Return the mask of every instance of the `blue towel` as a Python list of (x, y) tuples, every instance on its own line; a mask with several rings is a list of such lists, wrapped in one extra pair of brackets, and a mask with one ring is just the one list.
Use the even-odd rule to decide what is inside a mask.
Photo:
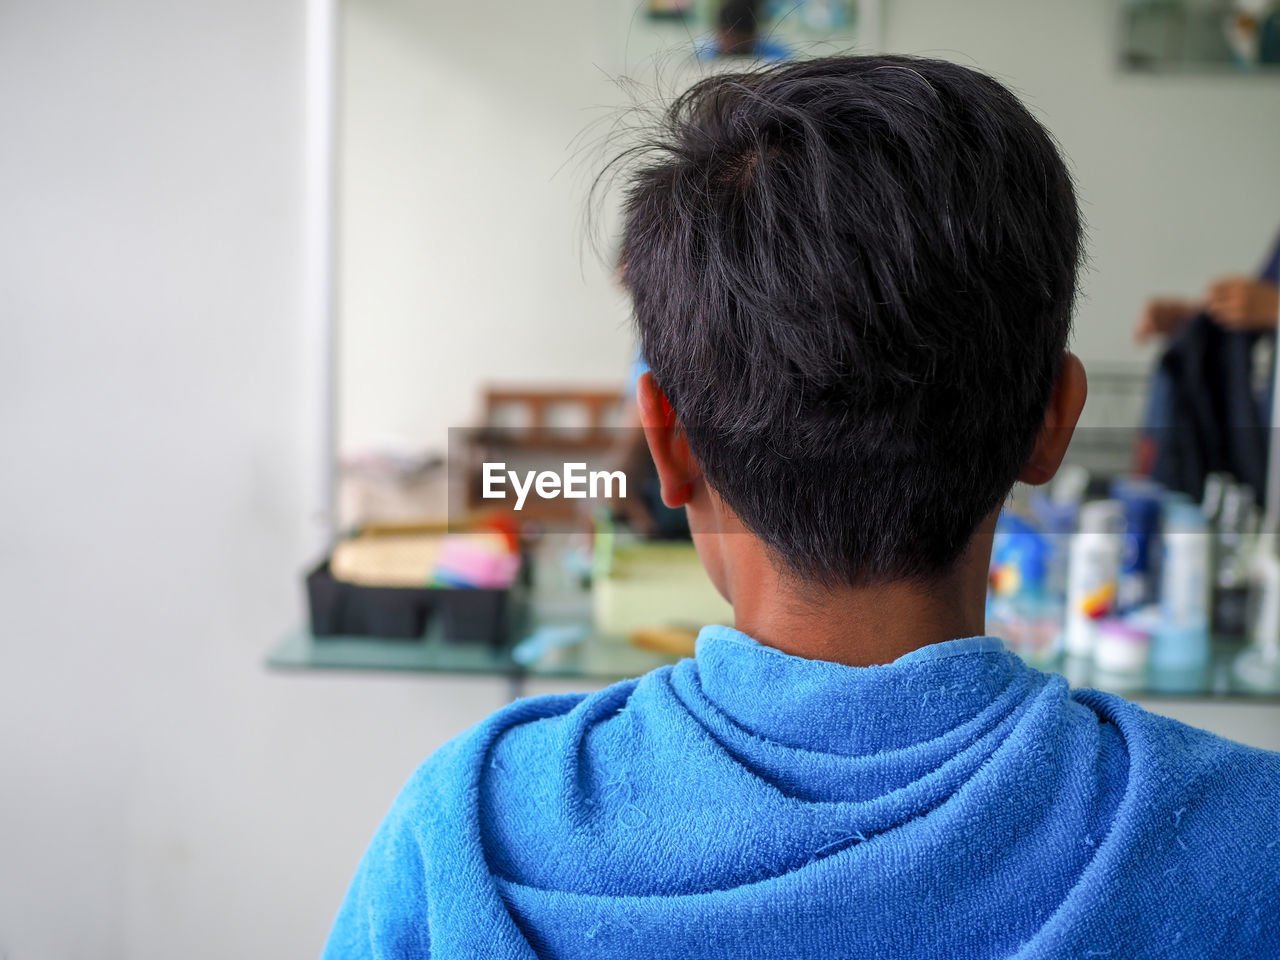
[(925, 646), (888, 665), (856, 668), (788, 656), (727, 627), (704, 629), (694, 658), (590, 695), (557, 695), (517, 701), (444, 746), (413, 775), (376, 833), (340, 910), (324, 956), (452, 960), (562, 958), (781, 960), (788, 958), (1280, 958), (1280, 754), (1249, 748), (1155, 715), (1110, 693), (1069, 689), (1063, 677), (1032, 670), (990, 637)]

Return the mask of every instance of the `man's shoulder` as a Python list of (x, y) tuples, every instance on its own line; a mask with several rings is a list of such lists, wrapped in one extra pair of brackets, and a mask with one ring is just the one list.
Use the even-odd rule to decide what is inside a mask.
[(1164, 715), (1150, 708), (1117, 695), (1096, 690), (1072, 690), (1072, 698), (1090, 708), (1104, 722), (1114, 724), (1124, 739), (1132, 761), (1151, 764), (1158, 769), (1175, 768), (1189, 772), (1220, 773), (1231, 771), (1247, 777), (1254, 775), (1270, 777), (1272, 788), (1280, 787), (1280, 782), (1274, 779), (1280, 772), (1280, 753), (1240, 743)]
[(1226, 795), (1263, 792), (1271, 802), (1273, 815), (1280, 804), (1280, 753), (1244, 744), (1143, 708), (1142, 713), (1150, 731), (1156, 755), (1163, 767), (1188, 767), (1197, 772), (1197, 783), (1206, 790)]
[(1073, 698), (1091, 708), (1103, 723), (1113, 724), (1124, 744), (1128, 760), (1129, 795), (1145, 818), (1182, 827), (1191, 811), (1201, 811), (1208, 836), (1235, 831), (1264, 843), (1268, 856), (1277, 848), (1265, 845), (1280, 838), (1280, 753), (1243, 744), (1158, 713), (1116, 695), (1091, 691), (1074, 691)]
[(533, 774), (568, 741), (603, 714), (613, 713), (623, 707), (640, 680), (631, 679), (618, 682), (597, 691), (548, 694), (526, 697), (508, 703), (446, 742), (426, 759), (412, 775), (401, 794), (401, 800), (422, 807), (433, 807), (472, 795), (489, 773), (520, 768), (526, 776)]

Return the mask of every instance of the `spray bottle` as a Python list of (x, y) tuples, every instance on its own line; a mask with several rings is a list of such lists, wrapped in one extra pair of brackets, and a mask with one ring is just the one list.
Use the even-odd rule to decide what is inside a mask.
[(1087, 503), (1080, 510), (1080, 530), (1073, 539), (1070, 549), (1067, 591), (1067, 605), (1064, 644), (1066, 655), (1071, 658), (1088, 658), (1092, 656), (1096, 635), (1096, 622), (1113, 614), (1116, 608), (1122, 551), (1123, 512), (1121, 504), (1113, 499)]

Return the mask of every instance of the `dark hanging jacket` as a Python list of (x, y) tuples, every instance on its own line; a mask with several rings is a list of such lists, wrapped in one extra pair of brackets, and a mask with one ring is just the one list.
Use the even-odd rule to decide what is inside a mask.
[[(1174, 337), (1159, 363), (1153, 379), (1146, 432), (1157, 448), (1153, 476), (1171, 489), (1184, 492), (1199, 500), (1203, 495), (1205, 480), (1209, 472), (1225, 472), (1250, 485), (1259, 498), (1265, 492), (1272, 374), (1267, 370), (1265, 389), (1255, 388), (1254, 354), (1257, 341), (1268, 333), (1225, 331), (1203, 312)], [(1280, 284), (1280, 237), (1278, 237), (1257, 276), (1263, 280)]]
[(1267, 459), (1267, 432), (1262, 401), (1253, 385), (1253, 352), (1259, 333), (1226, 331), (1202, 313), (1177, 334), (1159, 362), (1152, 394), (1153, 412), (1147, 431), (1155, 440), (1158, 451), (1152, 475), (1171, 489), (1184, 492), (1199, 500), (1203, 495), (1206, 476), (1212, 472), (1227, 472), (1250, 486), (1258, 494), (1265, 490)]

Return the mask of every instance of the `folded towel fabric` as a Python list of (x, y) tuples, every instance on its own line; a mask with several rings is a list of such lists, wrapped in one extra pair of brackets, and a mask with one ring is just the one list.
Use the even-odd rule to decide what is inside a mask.
[(789, 958), (1280, 958), (1280, 755), (1240, 745), (1156, 715), (1109, 693), (1069, 689), (1063, 677), (1032, 670), (990, 637), (929, 645), (884, 666), (857, 668), (788, 656), (726, 627), (709, 627), (699, 637), (696, 657), (593, 693), (518, 700), (440, 749), (410, 779), (368, 848), (330, 934), (325, 957), (432, 958), (439, 960), (573, 958), (785, 960)]

